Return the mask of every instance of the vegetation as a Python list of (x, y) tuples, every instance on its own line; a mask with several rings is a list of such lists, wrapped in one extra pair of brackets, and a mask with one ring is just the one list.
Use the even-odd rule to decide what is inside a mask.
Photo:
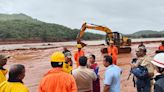
[[(12, 15), (6, 14), (0, 14), (0, 41), (13, 41), (11, 40), (18, 41), (22, 40), (25, 41), (30, 41), (28, 40), (35, 41), (48, 42), (61, 41), (75, 41), (77, 35), (79, 31), (79, 29), (71, 29), (67, 27), (61, 25), (48, 23), (43, 22), (33, 18), (24, 14), (10, 14)], [(159, 31), (161, 32), (149, 30), (141, 30), (143, 31), (136, 32), (132, 34), (124, 35), (132, 38), (142, 38), (159, 37), (164, 37), (164, 31)], [(84, 37), (82, 38), (85, 40), (91, 40), (104, 39), (105, 37), (106, 36), (97, 34), (89, 33), (85, 33)]]
[(126, 35), (127, 36), (131, 38), (149, 38), (160, 37), (164, 37), (164, 31), (160, 31), (146, 30), (141, 30), (143, 31), (139, 31), (132, 34)]
[[(37, 40), (45, 42), (50, 41), (68, 41), (75, 40), (77, 35), (79, 31), (78, 29), (71, 29), (67, 27), (61, 25), (55, 24), (53, 24), (42, 22), (36, 19), (34, 19), (24, 14), (10, 14), (12, 15), (4, 14), (0, 14), (0, 40), (33, 40)], [(104, 36), (97, 34), (90, 33), (86, 33), (84, 36), (84, 39), (87, 40), (93, 40), (100, 39), (104, 38)]]

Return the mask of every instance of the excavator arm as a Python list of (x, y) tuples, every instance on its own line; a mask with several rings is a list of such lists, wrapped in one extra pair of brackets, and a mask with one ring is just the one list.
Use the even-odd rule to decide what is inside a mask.
[(83, 47), (87, 45), (86, 44), (82, 42), (81, 43), (81, 38), (82, 38), (86, 30), (87, 29), (91, 29), (101, 31), (106, 33), (107, 37), (112, 38), (113, 37), (112, 32), (112, 30), (106, 27), (98, 25), (92, 24), (90, 24), (84, 23), (82, 26), (80, 31), (78, 35), (77, 36), (77, 42), (78, 44), (82, 44)]

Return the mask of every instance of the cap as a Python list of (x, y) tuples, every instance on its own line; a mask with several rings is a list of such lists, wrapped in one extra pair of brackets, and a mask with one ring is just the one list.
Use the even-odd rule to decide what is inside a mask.
[(137, 53), (140, 49), (142, 50), (146, 50), (146, 48), (142, 46), (143, 47), (138, 47), (136, 50)]
[(163, 68), (164, 68), (164, 53), (158, 53), (160, 54), (156, 54), (151, 62), (156, 66)]
[(67, 52), (63, 55), (65, 55), (65, 57), (71, 58), (72, 56), (70, 52)]
[(2, 53), (0, 56), (0, 60), (6, 59), (10, 58), (10, 56), (2, 55)]

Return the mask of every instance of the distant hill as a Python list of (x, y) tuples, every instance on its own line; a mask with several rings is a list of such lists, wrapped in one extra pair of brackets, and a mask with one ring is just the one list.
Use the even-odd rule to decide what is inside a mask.
[(24, 14), (20, 13), (21, 14), (0, 14), (0, 21), (13, 20), (29, 20), (30, 21), (31, 20), (32, 22), (33, 18)]
[[(46, 23), (33, 18), (27, 15), (23, 14), (0, 14), (0, 39), (1, 41), (12, 40), (36, 40), (44, 42), (51, 41), (68, 41), (75, 40), (78, 32), (80, 31), (77, 29), (71, 29), (65, 26), (59, 25), (58, 24)], [(101, 39), (105, 37), (104, 36), (97, 34), (90, 33), (86, 33), (86, 35), (84, 35), (84, 39), (91, 40)]]
[(134, 32), (136, 33), (125, 35), (132, 38), (147, 38), (160, 37), (164, 37), (164, 31), (160, 31), (148, 30), (140, 30), (142, 31)]

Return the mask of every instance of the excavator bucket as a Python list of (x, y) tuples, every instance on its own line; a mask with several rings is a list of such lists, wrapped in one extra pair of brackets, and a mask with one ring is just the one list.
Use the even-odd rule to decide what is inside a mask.
[(120, 47), (119, 50), (119, 54), (122, 53), (131, 53), (131, 47), (127, 47), (129, 46), (125, 47)]
[(77, 44), (81, 44), (82, 46), (83, 47), (84, 47), (88, 44), (86, 44), (79, 39), (77, 39)]

